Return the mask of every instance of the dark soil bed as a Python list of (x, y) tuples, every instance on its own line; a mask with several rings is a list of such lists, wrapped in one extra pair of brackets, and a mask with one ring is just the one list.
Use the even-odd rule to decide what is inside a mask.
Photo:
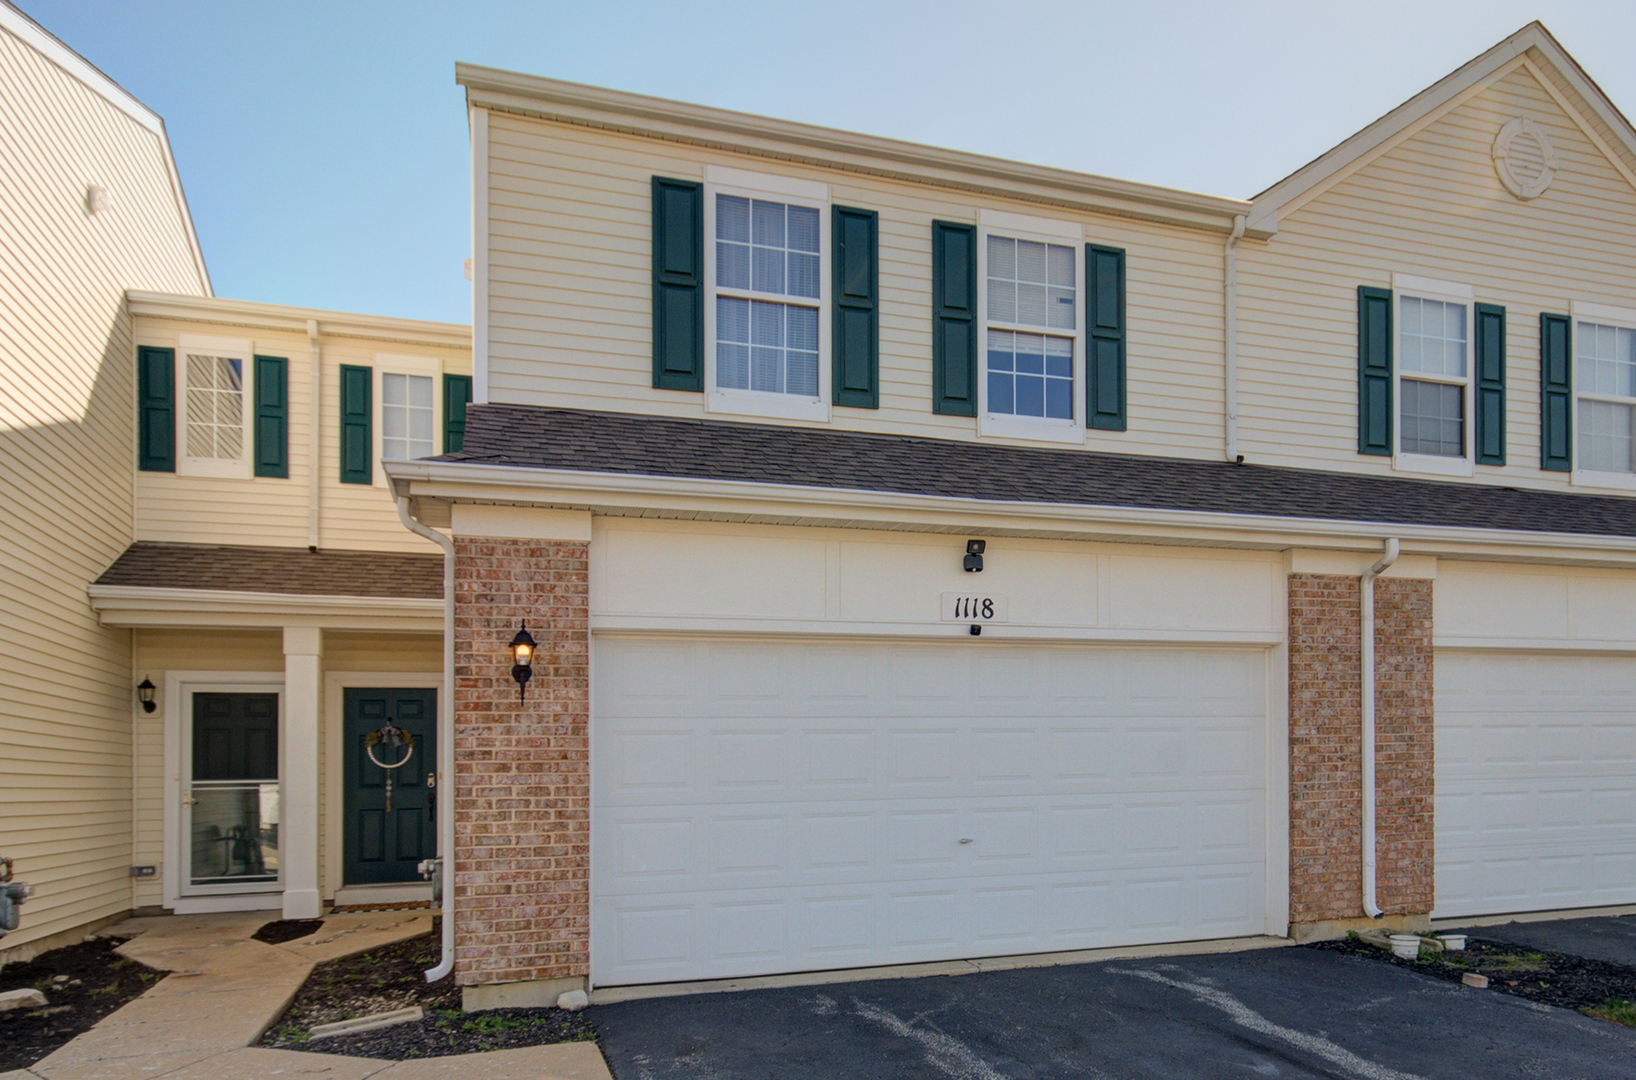
[[(421, 973), (439, 961), (439, 937), (436, 928), (431, 934), (317, 966), (288, 1009), (261, 1040), (261, 1046), (397, 1060), (486, 1051), (570, 1041), (594, 1041), (597, 1035), (583, 1014), (554, 1009), (504, 1009), (472, 1014), (461, 1012), (461, 991), (450, 976), (429, 985)], [(311, 1040), (309, 1031), (317, 1025), (419, 1005), (426, 1011), (422, 1020), (362, 1033)]]
[(28, 988), (39, 989), (47, 999), (46, 1007), (0, 1012), (0, 1073), (30, 1066), (152, 986), (165, 974), (120, 956), (114, 950), (126, 938), (102, 938), (46, 952), (27, 963), (9, 963), (0, 969), (0, 991)]
[(1419, 959), (1404, 959), (1359, 939), (1350, 939), (1312, 944), (1308, 948), (1337, 952), (1411, 969), (1458, 984), (1467, 972), (1489, 976), (1488, 989), (1521, 997), (1537, 1003), (1582, 1011), (1607, 1019), (1601, 1008), (1611, 1001), (1636, 1001), (1636, 968), (1557, 953), (1539, 951), (1504, 943), (1468, 938), (1466, 950), (1440, 952), (1423, 948)]
[(306, 937), (317, 932), (323, 926), (323, 919), (303, 919), (301, 920), (277, 920), (264, 924), (252, 935), (252, 939), (259, 942), (276, 945)]

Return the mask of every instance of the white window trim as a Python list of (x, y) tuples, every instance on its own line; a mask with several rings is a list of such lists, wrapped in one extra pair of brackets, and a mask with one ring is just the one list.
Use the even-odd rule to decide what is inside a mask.
[(399, 374), (432, 378), (433, 436), (433, 455), (442, 453), (441, 430), (443, 419), (443, 395), (442, 362), (436, 358), (401, 354), (377, 353), (374, 358), (372, 382), (372, 450), (377, 467), (374, 470), (374, 486), (383, 488), (388, 486), (385, 470), (378, 467), (384, 460), (383, 379), (383, 374)]
[[(711, 166), (706, 171), (704, 195), (704, 288), (705, 406), (706, 412), (825, 422), (831, 417), (832, 356), (831, 349), (831, 267), (832, 247), (829, 188), (827, 184)], [(820, 213), (820, 296), (818, 300), (818, 393), (814, 398), (761, 391), (718, 388), (716, 376), (716, 197), (718, 193), (816, 208)], [(801, 306), (807, 299), (731, 289), (730, 294)]]
[[(1441, 476), (1470, 477), (1475, 476), (1474, 455), (1474, 394), (1475, 330), (1474, 289), (1469, 285), (1402, 274), (1393, 274), (1393, 377), (1392, 386), (1393, 470)], [(1463, 386), (1463, 456), (1458, 458), (1402, 451), (1402, 420), (1400, 390), (1403, 377), (1401, 338), (1401, 301), (1406, 297), (1463, 305), (1466, 310), (1465, 375), (1463, 379), (1412, 372), (1411, 380)]]
[[(176, 390), (176, 469), (178, 475), (235, 479), (250, 479), (253, 447), (250, 421), (254, 384), (253, 341), (189, 335), (179, 335), (174, 360), (173, 386)], [(187, 357), (189, 353), (236, 359), (241, 361), (241, 455), (236, 459), (200, 458), (187, 456), (188, 414)]]
[(1611, 395), (1585, 394), (1579, 389), (1578, 346), (1581, 321), (1636, 331), (1636, 310), (1592, 303), (1574, 301), (1570, 307), (1572, 349), (1570, 357), (1570, 378), (1573, 389), (1570, 404), (1570, 421), (1572, 428), (1570, 452), (1573, 464), (1570, 474), (1570, 485), (1628, 491), (1636, 490), (1636, 473), (1611, 472), (1580, 468), (1578, 455), (1580, 434), (1580, 399), (1612, 401), (1621, 404), (1630, 404), (1631, 400)]
[(197, 692), (276, 693), (279, 699), (278, 728), (280, 740), (280, 820), (284, 819), (283, 741), (285, 737), (285, 682), (283, 672), (186, 671), (173, 669), (164, 677), (164, 741), (165, 775), (171, 779), (164, 787), (163, 823), (164, 835), (161, 852), (162, 906), (172, 908), (187, 904), (190, 911), (237, 910), (233, 897), (277, 895), (284, 889), (284, 866), (281, 859), (278, 881), (240, 885), (193, 886), (185, 879), (188, 868), (186, 852), (191, 850), (190, 838), (182, 834), (183, 818), (181, 796), (184, 785), (190, 783), (192, 698)]
[[(978, 436), (1041, 442), (1083, 444), (1085, 440), (1086, 385), (1085, 268), (1083, 227), (1077, 224), (984, 209), (979, 213), (977, 237), (977, 326)], [(1071, 333), (1023, 324), (995, 323), (993, 328), (1073, 339), (1072, 419), (1068, 421), (990, 414), (987, 404), (987, 339), (988, 333), (987, 240), (991, 232), (1010, 237), (1072, 247), (1075, 269), (1075, 329)]]

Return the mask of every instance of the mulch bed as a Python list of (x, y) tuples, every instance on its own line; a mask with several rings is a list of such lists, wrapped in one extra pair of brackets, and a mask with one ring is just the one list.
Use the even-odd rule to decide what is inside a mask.
[(281, 944), (309, 936), (317, 932), (323, 926), (323, 919), (303, 919), (301, 920), (277, 920), (264, 924), (251, 936), (252, 940), (273, 945)]
[(1467, 971), (1489, 976), (1489, 989), (1542, 1004), (1583, 1011), (1601, 1006), (1612, 1000), (1636, 1000), (1636, 969), (1617, 964), (1468, 937), (1466, 950), (1439, 952), (1423, 948), (1418, 959), (1406, 959), (1356, 938), (1311, 944), (1308, 948), (1336, 952), (1403, 967), (1457, 984)]
[(0, 969), (0, 991), (28, 988), (40, 989), (47, 999), (46, 1007), (0, 1012), (0, 1073), (29, 1067), (151, 987), (166, 974), (120, 956), (113, 950), (129, 938), (101, 938), (49, 951), (26, 963), (9, 963)]
[[(259, 1046), (395, 1060), (488, 1051), (571, 1041), (595, 1041), (596, 1033), (583, 1014), (554, 1009), (504, 1009), (468, 1014), (461, 1010), (461, 991), (451, 975), (429, 984), (421, 974), (440, 959), (440, 941), (435, 922), (433, 933), (317, 966), (282, 1017), (272, 1025)], [(419, 1005), (427, 1012), (423, 1019), (363, 1033), (310, 1040), (309, 1031), (317, 1025)]]

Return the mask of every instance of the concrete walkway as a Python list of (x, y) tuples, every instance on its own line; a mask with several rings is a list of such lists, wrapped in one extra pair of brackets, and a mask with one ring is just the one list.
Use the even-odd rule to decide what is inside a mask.
[(612, 1080), (595, 1044), (579, 1043), (423, 1059), (402, 1062), (252, 1047), (286, 1008), (314, 965), (429, 932), (432, 915), (421, 910), (330, 915), (316, 934), (276, 946), (254, 941), (249, 936), (274, 915), (260, 912), (130, 919), (101, 931), (104, 936), (138, 935), (118, 949), (123, 956), (171, 973), (144, 994), (29, 1068), (0, 1074), (0, 1080), (265, 1080), (307, 1077), (328, 1080), (478, 1080)]

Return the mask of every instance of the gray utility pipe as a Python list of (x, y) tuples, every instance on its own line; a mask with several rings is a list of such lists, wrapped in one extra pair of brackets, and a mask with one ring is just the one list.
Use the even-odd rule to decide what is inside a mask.
[(448, 974), (454, 967), (454, 850), (455, 846), (454, 813), (455, 790), (454, 775), (454, 593), (455, 547), (451, 538), (412, 518), (409, 498), (400, 496), (396, 500), (398, 514), (405, 528), (438, 544), (444, 550), (444, 574), (443, 691), (440, 696), (438, 761), (437, 766), (443, 797), (438, 800), (438, 852), (442, 861), (441, 888), (441, 955), (439, 964), (423, 973), (428, 982), (434, 982)]
[(1377, 577), (1396, 562), (1400, 554), (1400, 541), (1396, 537), (1385, 540), (1384, 555), (1363, 574), (1360, 581), (1361, 627), (1362, 777), (1362, 902), (1365, 913), (1371, 918), (1379, 918), (1383, 913), (1376, 901), (1376, 778), (1375, 626), (1374, 583)]

